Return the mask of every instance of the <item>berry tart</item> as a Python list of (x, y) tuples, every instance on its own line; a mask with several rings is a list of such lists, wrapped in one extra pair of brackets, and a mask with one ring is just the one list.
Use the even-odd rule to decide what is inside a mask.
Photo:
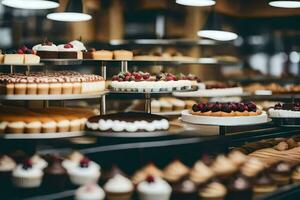
[(201, 103), (193, 105), (192, 111), (182, 111), (182, 120), (186, 122), (197, 124), (214, 125), (242, 125), (251, 124), (264, 123), (268, 121), (267, 114), (259, 109), (257, 107), (254, 103), (250, 102), (251, 103), (220, 103)]
[(192, 88), (192, 81), (180, 79), (176, 76), (170, 73), (161, 73), (156, 75), (156, 76), (146, 72), (135, 72), (131, 73), (127, 72), (121, 73), (112, 77), (111, 88), (115, 91), (139, 92), (152, 92), (169, 91), (169, 92), (177, 90), (187, 90)]
[(53, 42), (46, 40), (43, 43), (36, 45), (33, 47), (33, 51), (35, 51), (38, 56), (42, 59), (57, 59), (58, 57), (58, 48)]
[(287, 103), (281, 104), (279, 103), (269, 109), (268, 112), (269, 115), (272, 119), (274, 123), (274, 124), (284, 126), (299, 126), (300, 124), (300, 103), (298, 102), (294, 102), (296, 103)]
[(167, 119), (163, 117), (146, 113), (130, 112), (126, 113), (122, 113), (112, 114), (101, 116), (96, 116), (89, 118), (86, 124), (87, 128), (90, 130), (96, 131), (97, 130), (101, 132), (112, 132), (110, 133), (119, 132), (149, 132), (165, 130), (169, 130), (169, 123)]

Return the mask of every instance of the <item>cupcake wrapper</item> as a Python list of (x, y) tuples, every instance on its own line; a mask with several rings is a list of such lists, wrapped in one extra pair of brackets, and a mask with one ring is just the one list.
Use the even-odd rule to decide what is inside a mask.
[(106, 190), (106, 196), (107, 200), (131, 200), (132, 194), (134, 192), (130, 191), (132, 192), (121, 193), (117, 193), (107, 192)]
[(40, 186), (42, 182), (42, 177), (33, 177), (29, 178), (21, 177), (12, 177), (12, 182), (15, 187), (22, 188), (35, 188), (40, 187)]

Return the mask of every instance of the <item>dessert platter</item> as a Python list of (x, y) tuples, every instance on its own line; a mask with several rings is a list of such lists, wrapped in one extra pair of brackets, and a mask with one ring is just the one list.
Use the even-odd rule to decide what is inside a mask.
[(168, 119), (164, 117), (147, 113), (133, 112), (128, 112), (122, 113), (111, 114), (100, 116), (94, 116), (88, 119), (86, 125), (89, 134), (97, 136), (110, 137), (157, 137), (174, 135), (179, 133), (183, 130), (181, 126), (169, 123)]
[(205, 125), (228, 126), (235, 126), (250, 125), (261, 124), (269, 122), (266, 112), (259, 110), (254, 103), (220, 103), (206, 103), (195, 104), (192, 109), (193, 110), (187, 111), (182, 111), (181, 120), (188, 123)]
[(70, 108), (61, 108), (57, 107), (34, 109), (28, 109), (16, 107), (6, 106), (0, 106), (0, 137), (8, 139), (41, 139), (54, 138), (71, 137), (80, 136), (84, 134), (85, 124), (88, 118), (94, 115), (92, 111), (88, 109)]
[(176, 76), (170, 73), (161, 73), (154, 75), (149, 74), (151, 73), (145, 72), (122, 72), (117, 75), (113, 76), (110, 86), (113, 93), (170, 93), (174, 91), (188, 91), (193, 90), (193, 82), (197, 81), (194, 76), (191, 80), (188, 76), (182, 77), (184, 76)]
[(275, 106), (268, 109), (268, 113), (270, 117), (273, 121), (275, 125), (290, 127), (299, 127), (300, 125), (300, 103), (298, 102), (294, 102), (296, 103), (279, 103), (275, 105)]
[(185, 92), (184, 93), (174, 92), (173, 95), (179, 97), (218, 97), (235, 96), (239, 96), (243, 95), (243, 88), (238, 85), (234, 83), (218, 83), (212, 82), (214, 83), (205, 83), (204, 88), (198, 88), (198, 90), (197, 91)]

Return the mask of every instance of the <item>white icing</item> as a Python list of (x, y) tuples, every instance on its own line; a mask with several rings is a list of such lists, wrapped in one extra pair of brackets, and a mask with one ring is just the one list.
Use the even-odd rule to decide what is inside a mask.
[(79, 164), (75, 165), (69, 163), (70, 165), (66, 168), (73, 184), (77, 185), (81, 185), (86, 184), (90, 182), (97, 182), (100, 176), (100, 166), (97, 164), (93, 162), (90, 162), (88, 166), (89, 167), (84, 168), (80, 167), (80, 165)]
[(137, 189), (140, 199), (153, 199), (168, 200), (170, 197), (172, 190), (171, 186), (165, 181), (160, 178), (155, 178), (154, 182), (150, 183), (144, 181), (138, 184)]
[(109, 179), (107, 183), (104, 186), (104, 190), (108, 192), (116, 193), (120, 193), (131, 192), (133, 189), (133, 185), (131, 181), (125, 177), (119, 174), (118, 174), (113, 177), (114, 178)]
[(34, 121), (36, 122), (31, 122), (26, 124), (25, 127), (26, 128), (40, 128), (42, 125), (42, 123), (38, 121)]
[(74, 52), (81, 51), (75, 46), (72, 47), (74, 48), (67, 48), (63, 47), (66, 45), (64, 44), (60, 45), (58, 45), (58, 51), (65, 52)]
[(300, 111), (284, 110), (276, 110), (272, 108), (268, 111), (270, 117), (277, 118), (299, 118), (300, 116)]
[(98, 130), (99, 128), (99, 124), (97, 123), (92, 123), (88, 121), (87, 122), (86, 124), (87, 128), (94, 130)]
[(25, 170), (23, 167), (23, 165), (18, 165), (14, 171), (13, 169), (13, 174), (11, 174), (15, 177), (33, 178), (44, 176), (43, 175), (43, 173), (41, 169), (37, 167), (33, 166), (32, 168), (29, 168)]
[(97, 185), (97, 184), (94, 183), (90, 183), (83, 186), (82, 186), (76, 190), (75, 196), (75, 200), (104, 200), (105, 197), (105, 193), (102, 188)]
[(8, 125), (9, 128), (15, 128), (19, 129), (20, 128), (24, 128), (25, 127), (25, 123), (23, 122), (10, 122)]
[(56, 45), (54, 44), (50, 45), (52, 46), (39, 44), (37, 45), (32, 48), (34, 51), (58, 51), (58, 49)]
[(83, 43), (77, 40), (75, 40), (69, 43), (71, 44), (79, 50), (81, 51), (86, 50), (86, 48)]
[(34, 166), (42, 170), (48, 166), (48, 163), (43, 159), (39, 156), (37, 155), (35, 155), (31, 157), (31, 160)]

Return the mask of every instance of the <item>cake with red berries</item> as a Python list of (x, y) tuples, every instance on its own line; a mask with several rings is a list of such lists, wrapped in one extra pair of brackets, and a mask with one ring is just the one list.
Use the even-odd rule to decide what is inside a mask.
[(182, 79), (170, 73), (160, 73), (156, 75), (152, 75), (146, 72), (135, 72), (131, 73), (126, 71), (125, 73), (121, 73), (112, 77), (111, 87), (114, 91), (135, 92), (152, 92), (169, 91), (169, 92), (173, 91), (188, 90), (192, 88), (192, 80)]
[(281, 104), (279, 103), (274, 106), (274, 107), (269, 109), (268, 112), (270, 116), (270, 117), (275, 118), (300, 118), (300, 103), (298, 102), (294, 103), (287, 103)]
[(56, 45), (52, 42), (48, 40), (45, 40), (43, 43), (36, 45), (32, 48), (41, 59), (57, 59), (58, 57), (58, 49)]
[(216, 125), (242, 125), (251, 124), (264, 123), (268, 121), (268, 118), (266, 113), (257, 108), (257, 107), (253, 102), (247, 103), (220, 103), (201, 103), (193, 105), (192, 111), (182, 111), (182, 120), (186, 122), (197, 124)]
[(58, 55), (60, 59), (82, 59), (82, 53), (78, 47), (73, 45), (74, 44), (69, 43), (67, 44), (63, 44), (58, 46)]
[(12, 51), (4, 56), (4, 64), (36, 64), (40, 63), (40, 57), (36, 55), (34, 51), (25, 46), (23, 46), (16, 51)]

